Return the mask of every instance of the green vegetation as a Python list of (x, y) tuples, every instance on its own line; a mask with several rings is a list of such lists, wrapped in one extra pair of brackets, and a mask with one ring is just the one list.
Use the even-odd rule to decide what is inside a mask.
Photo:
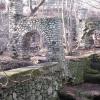
[[(29, 80), (27, 79), (31, 80), (29, 79), (36, 77), (34, 78), (41, 76), (41, 75), (43, 72), (38, 69), (30, 69), (32, 70), (23, 71), (23, 69), (21, 73), (21, 71), (17, 73), (11, 73), (13, 74), (9, 73), (11, 74), (7, 77), (9, 77), (9, 81), (10, 81), (13, 82), (11, 81), (19, 83), (22, 82)], [(9, 85), (10, 85), (10, 84), (9, 83)]]
[(99, 81), (100, 79), (100, 70), (98, 70), (91, 68), (91, 64), (93, 63), (93, 60), (98, 61), (96, 62), (100, 63), (100, 56), (99, 56), (95, 54), (92, 55), (86, 58), (82, 59), (74, 60), (70, 60), (69, 64), (70, 68), (70, 70), (72, 74), (73, 82), (72, 80), (73, 84), (77, 84), (81, 83), (85, 81), (93, 80), (96, 81), (96, 80)]
[(40, 76), (43, 72), (38, 69), (36, 71), (35, 69), (32, 73), (32, 77)]
[(79, 60), (72, 61), (74, 60), (72, 60), (69, 62), (70, 70), (72, 74), (73, 81), (71, 82), (74, 84), (80, 84), (80, 83), (84, 82), (83, 76), (84, 74), (84, 69), (85, 65), (81, 63), (83, 63), (83, 60), (81, 59)]

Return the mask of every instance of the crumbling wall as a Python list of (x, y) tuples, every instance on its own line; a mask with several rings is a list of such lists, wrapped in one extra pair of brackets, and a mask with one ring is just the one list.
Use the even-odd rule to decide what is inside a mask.
[[(23, 41), (22, 42), (24, 35), (35, 30), (41, 34), (41, 38), (43, 36), (45, 40), (44, 39), (44, 43), (47, 45), (48, 51), (48, 58), (51, 62), (53, 60), (58, 61), (61, 57), (61, 59), (65, 59), (63, 58), (64, 56), (64, 49), (62, 44), (63, 42), (62, 25), (61, 19), (56, 17), (52, 18), (35, 18), (31, 16), (32, 17), (26, 17), (21, 14), (21, 10), (19, 9), (22, 9), (20, 4), (19, 6), (18, 3), (16, 0), (12, 1), (11, 0), (11, 5), (9, 11), (9, 32), (10, 43), (8, 44), (10, 44), (9, 48), (10, 46), (10, 51), (13, 51), (13, 47), (14, 48), (14, 52), (18, 53), (19, 57), (21, 54), (21, 56), (26, 55), (27, 57), (28, 53), (29, 52), (25, 52), (23, 49), (23, 45), (22, 47)], [(22, 1), (20, 0), (19, 0), (20, 2)], [(20, 12), (20, 13), (18, 12), (19, 10)]]
[[(62, 86), (63, 81), (62, 80), (64, 79), (63, 72), (60, 68), (60, 65), (57, 63), (47, 63), (41, 66), (43, 66), (43, 67), (36, 69), (34, 69), (35, 67), (33, 66), (33, 72), (32, 70), (16, 74), (12, 74), (14, 75), (10, 76), (10, 79), (15, 80), (15, 79), (20, 83), (12, 83), (14, 82), (9, 83), (7, 87), (3, 88), (1, 88), (0, 93), (0, 100), (55, 100), (57, 97), (57, 92)], [(32, 75), (31, 79), (29, 79), (28, 75), (31, 73)], [(20, 82), (20, 80), (25, 80), (27, 81)], [(25, 77), (26, 75), (26, 78), (23, 78), (22, 75)], [(29, 80), (27, 80), (28, 78)]]
[[(17, 57), (22, 59), (25, 58), (25, 59), (30, 57), (29, 56), (27, 49), (25, 52), (23, 45), (23, 38), (25, 35), (26, 34), (31, 32), (35, 30), (40, 33), (41, 37), (43, 36), (44, 38), (44, 42), (46, 45), (48, 50), (47, 53), (47, 60), (53, 62), (51, 61), (56, 61), (61, 63), (61, 66), (63, 70), (64, 70), (68, 77), (68, 67), (66, 63), (65, 64), (65, 59), (63, 43), (63, 38), (62, 23), (61, 18), (56, 17), (50, 18), (34, 18), (33, 16), (27, 17), (23, 16), (21, 12), (22, 7), (21, 2), (23, 0), (19, 0), (17, 3), (17, 0), (10, 0), (11, 4), (9, 10), (9, 28), (10, 44), (9, 42), (10, 46), (9, 45), (10, 49), (11, 53), (12, 53)], [(18, 3), (19, 1), (20, 3), (20, 4)]]

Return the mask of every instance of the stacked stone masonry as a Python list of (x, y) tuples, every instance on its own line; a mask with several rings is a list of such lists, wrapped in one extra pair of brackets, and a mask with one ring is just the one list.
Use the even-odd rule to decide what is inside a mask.
[[(0, 100), (55, 100), (56, 97), (57, 99), (57, 92), (62, 86), (62, 79), (64, 78), (62, 74), (63, 74), (63, 73), (60, 68), (60, 64), (56, 63), (51, 64), (49, 63), (50, 64), (45, 64), (45, 66), (42, 66), (44, 67), (37, 69), (39, 70), (34, 70), (33, 73), (32, 79), (28, 80), (25, 81), (25, 82), (13, 84), (12, 82), (12, 86), (10, 83), (6, 88), (1, 88), (0, 93)], [(20, 73), (17, 75), (11, 77), (14, 77), (21, 78)], [(35, 74), (38, 73), (37, 75)], [(24, 75), (26, 75), (25, 73)]]
[[(23, 9), (22, 4), (22, 0), (10, 0), (11, 4), (9, 8), (9, 40), (10, 40), (9, 45), (8, 45), (11, 52), (13, 54), (17, 55), (19, 59), (28, 59), (30, 56), (29, 52), (30, 44), (29, 45), (30, 40), (28, 39), (31, 39), (32, 35), (34, 35), (34, 32), (36, 32), (40, 34), (40, 37), (43, 37), (41, 42), (44, 42), (41, 44), (45, 44), (47, 48), (47, 55), (46, 53), (47, 61), (53, 62), (51, 61), (61, 62), (62, 65), (61, 66), (65, 74), (65, 71), (68, 72), (68, 69), (66, 64), (64, 63), (65, 59), (64, 53), (63, 38), (62, 22), (61, 18), (57, 17), (49, 18), (36, 18), (33, 16), (28, 16), (30, 17), (23, 16), (22, 9)], [(68, 77), (68, 73), (66, 73), (67, 75)], [(40, 47), (43, 48), (43, 46)], [(19, 4), (20, 1), (20, 6)], [(25, 44), (27, 45), (24, 45)]]
[[(27, 47), (28, 48), (23, 47), (23, 38), (27, 33), (32, 32), (37, 31), (40, 35), (40, 37), (43, 37), (42, 42), (43, 42), (42, 44), (46, 43), (46, 45), (48, 49), (48, 56), (51, 61), (54, 60), (58, 60), (60, 55), (61, 59), (64, 59), (63, 54), (64, 56), (63, 52), (64, 54), (64, 49), (62, 45), (63, 38), (62, 31), (63, 33), (62, 28), (61, 19), (56, 17), (52, 18), (40, 18), (38, 19), (33, 17), (35, 16), (26, 17), (22, 15), (22, 7), (21, 2), (22, 0), (17, 1), (15, 0), (11, 0), (11, 4), (9, 10), (9, 31), (10, 37), (9, 37), (10, 39), (9, 48), (11, 52), (13, 48), (11, 47), (14, 47), (19, 56), (28, 55), (28, 50), (25, 51), (25, 49), (30, 49)], [(17, 3), (19, 4), (20, 1), (20, 5), (16, 5), (18, 4)]]

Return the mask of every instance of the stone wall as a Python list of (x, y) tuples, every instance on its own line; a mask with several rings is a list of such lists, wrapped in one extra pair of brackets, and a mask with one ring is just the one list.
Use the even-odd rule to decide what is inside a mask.
[[(47, 60), (50, 62), (54, 61), (59, 62), (62, 64), (61, 66), (63, 70), (67, 75), (68, 77), (68, 68), (67, 64), (64, 63), (65, 59), (64, 53), (63, 40), (62, 22), (61, 18), (56, 17), (50, 18), (37, 18), (39, 19), (32, 17), (34, 16), (27, 17), (23, 16), (22, 11), (22, 0), (10, 0), (11, 4), (9, 8), (9, 40), (10, 40), (9, 44), (9, 48), (12, 54), (15, 54), (20, 59), (25, 59), (29, 58), (30, 54), (29, 53), (29, 46), (23, 46), (24, 42), (27, 41), (26, 45), (28, 45), (29, 40), (30, 42), (29, 38), (25, 40), (24, 38), (27, 33), (27, 37), (31, 37), (32, 35), (32, 31), (34, 36), (34, 31), (37, 31), (40, 35), (42, 44), (44, 44), (46, 45), (48, 50), (47, 53)], [(43, 39), (44, 37), (44, 41)]]
[[(46, 63), (41, 65), (43, 67), (35, 69), (34, 65), (33, 68), (34, 69), (29, 71), (17, 73), (15, 74), (13, 73), (10, 77), (11, 80), (16, 80), (20, 83), (16, 83), (10, 82), (7, 87), (3, 88), (1, 88), (0, 93), (0, 100), (55, 100), (57, 97), (57, 92), (62, 86), (63, 81), (62, 80), (64, 79), (62, 70), (60, 68), (60, 64), (56, 63)], [(29, 77), (26, 76), (30, 74), (28, 73), (31, 73), (32, 71), (32, 78), (30, 79), (29, 78)], [(25, 78), (22, 77), (25, 77), (23, 76), (27, 77), (26, 79), (28, 79), (29, 79), (30, 80), (28, 80), (21, 82), (20, 81), (20, 80), (24, 80)], [(39, 67), (40, 65), (36, 66)], [(28, 71), (28, 68), (27, 69)]]
[(84, 82), (84, 72), (85, 68), (87, 65), (85, 63), (84, 59), (80, 59), (76, 60), (71, 60), (69, 61), (69, 65), (70, 67), (69, 68), (71, 72), (73, 80), (72, 78), (72, 84), (79, 84)]
[[(37, 19), (33, 20), (27, 19), (22, 19), (22, 22), (18, 23), (18, 25), (16, 27), (16, 33), (13, 33), (13, 41), (10, 42), (12, 42), (11, 44), (15, 46), (16, 49), (19, 53), (19, 55), (23, 53), (24, 54), (25, 54), (29, 53), (24, 51), (24, 47), (22, 46), (23, 44), (23, 39), (24, 35), (28, 33), (28, 32), (37, 31), (40, 35), (42, 39), (41, 40), (42, 44), (44, 44), (48, 49), (48, 54), (50, 58), (50, 59), (55, 60), (53, 59), (52, 58), (52, 54), (53, 56), (53, 58), (59, 54), (63, 54), (62, 36), (62, 31), (61, 20), (58, 18), (48, 18), (44, 19)], [(42, 37), (44, 37), (44, 41), (43, 39)], [(56, 60), (57, 58), (54, 59)]]
[(7, 47), (8, 40), (9, 30), (9, 21), (8, 14), (3, 14), (1, 11), (0, 13), (0, 17), (1, 15), (0, 20), (0, 52), (3, 51), (5, 51)]
[[(10, 51), (13, 51), (13, 47), (15, 49), (19, 56), (24, 56), (22, 55), (27, 56), (28, 54), (28, 50), (25, 51), (25, 50), (23, 46), (23, 38), (28, 32), (32, 32), (36, 31), (40, 34), (41, 38), (44, 37), (44, 38), (40, 41), (44, 43), (41, 44), (45, 44), (47, 46), (48, 50), (48, 58), (51, 62), (53, 60), (58, 61), (59, 58), (64, 59), (63, 57), (64, 53), (64, 49), (62, 43), (63, 38), (62, 23), (61, 19), (57, 17), (51, 18), (39, 18), (39, 19), (32, 17), (34, 16), (27, 17), (23, 16), (21, 12), (22, 8), (21, 1), (23, 0), (16, 1), (18, 0), (11, 0), (11, 4), (9, 8), (9, 35), (10, 40), (9, 47)], [(20, 5), (19, 3), (20, 1)]]

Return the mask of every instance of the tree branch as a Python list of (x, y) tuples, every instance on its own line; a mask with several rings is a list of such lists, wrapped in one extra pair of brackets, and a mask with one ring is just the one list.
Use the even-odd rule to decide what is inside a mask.
[(33, 9), (32, 6), (32, 1), (30, 0), (31, 5), (30, 3), (31, 6), (30, 6), (32, 13), (32, 15), (36, 13), (40, 7), (41, 6), (42, 6), (45, 1), (46, 0), (42, 0), (38, 6)]

